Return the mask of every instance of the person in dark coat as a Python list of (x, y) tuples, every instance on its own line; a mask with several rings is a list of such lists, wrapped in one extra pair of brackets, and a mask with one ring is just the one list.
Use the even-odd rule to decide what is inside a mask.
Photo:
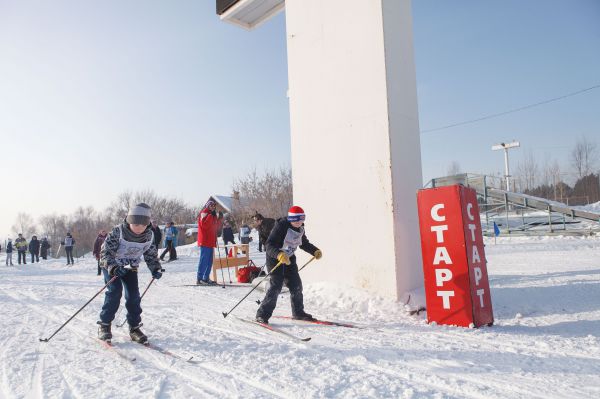
[(6, 266), (9, 266), (9, 262), (11, 267), (12, 266), (13, 266), (12, 260), (13, 246), (12, 239), (10, 238), (8, 238), (8, 240), (6, 248)]
[(28, 248), (31, 255), (31, 263), (38, 262), (39, 262), (40, 241), (38, 240), (37, 236), (34, 235), (29, 243), (29, 244)]
[(262, 252), (262, 249), (268, 239), (269, 235), (275, 224), (275, 219), (271, 218), (264, 218), (262, 214), (256, 213), (253, 217), (254, 224), (254, 228), (258, 231), (259, 235), (259, 246), (258, 248), (259, 252)]
[(93, 250), (93, 254), (97, 260), (97, 275), (100, 276), (101, 274), (100, 255), (101, 257), (101, 248), (107, 236), (107, 232), (105, 230), (101, 230), (95, 240)]
[(160, 228), (155, 220), (152, 220), (151, 225), (151, 229), (154, 235), (154, 243), (157, 249), (159, 250), (162, 239), (162, 232)]
[(40, 255), (43, 260), (47, 260), (48, 252), (48, 251), (50, 248), (50, 244), (48, 241), (47, 237), (44, 237), (41, 242), (40, 245)]
[(266, 249), (267, 269), (271, 273), (270, 280), (265, 296), (256, 314), (256, 321), (262, 324), (267, 324), (276, 306), (277, 300), (284, 282), (289, 289), (293, 319), (304, 320), (315, 320), (312, 316), (304, 311), (302, 282), (298, 270), (295, 252), (299, 247), (319, 260), (322, 256), (322, 251), (309, 242), (305, 234), (304, 227), (305, 213), (299, 206), (293, 206), (289, 209), (287, 218), (282, 218), (277, 221), (266, 242)]
[(225, 219), (223, 223), (222, 236), (225, 247), (226, 245), (227, 247), (228, 243), (236, 244), (231, 221), (229, 219)]

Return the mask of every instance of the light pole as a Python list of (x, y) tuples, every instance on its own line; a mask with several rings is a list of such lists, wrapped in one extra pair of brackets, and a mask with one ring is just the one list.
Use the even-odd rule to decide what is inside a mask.
[(505, 157), (505, 169), (506, 189), (507, 191), (511, 191), (510, 182), (509, 162), (508, 155), (508, 149), (518, 147), (521, 145), (518, 141), (514, 141), (510, 143), (503, 143), (497, 144), (492, 146), (492, 150), (499, 150), (503, 149)]

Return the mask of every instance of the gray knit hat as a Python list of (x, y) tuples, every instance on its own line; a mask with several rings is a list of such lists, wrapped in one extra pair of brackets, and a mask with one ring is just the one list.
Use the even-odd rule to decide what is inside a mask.
[(151, 212), (151, 207), (144, 203), (139, 203), (130, 209), (126, 218), (127, 223), (132, 224), (146, 225), (150, 224)]

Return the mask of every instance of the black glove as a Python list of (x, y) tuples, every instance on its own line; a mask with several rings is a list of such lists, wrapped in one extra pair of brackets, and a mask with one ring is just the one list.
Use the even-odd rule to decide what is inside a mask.
[(220, 210), (218, 213), (218, 218), (221, 219), (223, 218), (223, 214)]
[(111, 267), (110, 274), (112, 276), (116, 276), (121, 278), (125, 276), (127, 274), (128, 270), (121, 266), (116, 266), (112, 268)]
[(159, 269), (161, 268), (157, 269), (156, 269), (151, 273), (153, 278), (157, 280), (161, 278), (162, 277), (162, 273), (163, 269)]
[(213, 216), (216, 216), (216, 211), (212, 210), (214, 211), (212, 211), (209, 213)]

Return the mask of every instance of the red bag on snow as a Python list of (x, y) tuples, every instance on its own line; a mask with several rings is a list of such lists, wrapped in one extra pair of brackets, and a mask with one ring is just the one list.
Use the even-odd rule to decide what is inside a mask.
[(260, 272), (260, 268), (259, 268), (255, 266), (246, 266), (248, 267), (240, 268), (237, 272), (237, 281), (240, 283), (250, 283)]

